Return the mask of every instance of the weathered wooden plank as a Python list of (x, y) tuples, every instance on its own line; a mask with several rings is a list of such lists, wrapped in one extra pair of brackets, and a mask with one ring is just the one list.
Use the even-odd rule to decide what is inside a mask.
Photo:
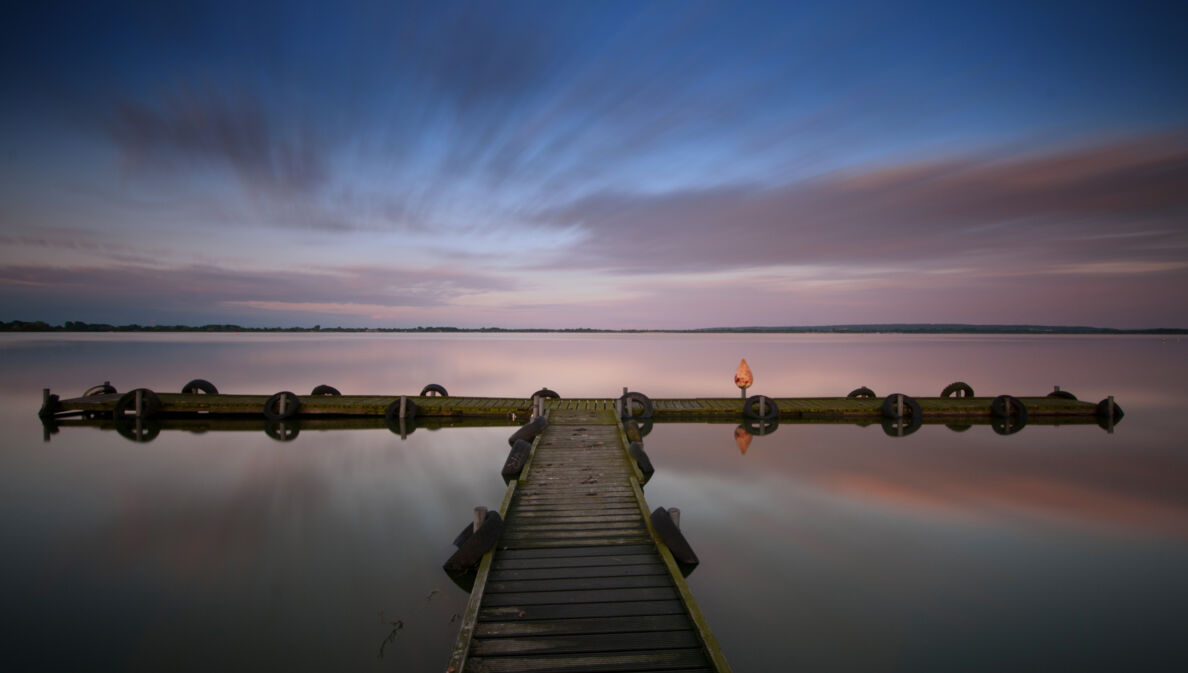
[(527, 606), (508, 605), (504, 606), (482, 606), (478, 612), (478, 621), (511, 621), (545, 619), (554, 619), (656, 615), (686, 614), (684, 607), (678, 599), (666, 600), (632, 601), (593, 603), (548, 604)]
[(514, 524), (506, 525), (504, 529), (504, 534), (530, 535), (538, 534), (592, 532), (606, 533), (617, 532), (634, 532), (646, 530), (641, 519), (633, 521), (575, 523), (560, 521), (553, 521), (534, 524), (527, 523), (522, 520), (516, 520)]
[(566, 568), (591, 567), (613, 567), (623, 565), (638, 565), (657, 561), (661, 557), (654, 551), (647, 554), (620, 554), (598, 555), (556, 556), (542, 556), (526, 558), (507, 558), (508, 553), (514, 550), (506, 550), (499, 555), (494, 567), (498, 569)]
[(597, 566), (502, 569), (493, 570), (490, 575), (490, 581), (507, 581), (551, 579), (609, 577), (625, 576), (667, 575), (667, 568), (661, 562), (647, 564), (633, 565), (607, 565)]
[(655, 601), (676, 599), (680, 596), (673, 587), (647, 587), (627, 589), (594, 589), (588, 590), (493, 593), (485, 594), (484, 599), (484, 606), (496, 607), (501, 606), (525, 606), (530, 605), (621, 602), (632, 601)]
[(700, 647), (695, 634), (691, 629), (671, 631), (656, 631), (641, 633), (613, 633), (554, 635), (527, 637), (507, 637), (476, 640), (472, 648), (472, 655), (478, 657), (491, 656), (612, 652), (628, 652), (641, 650), (658, 651), (676, 649), (691, 649)]
[(473, 667), (468, 670), (492, 673), (532, 673), (536, 672), (569, 673), (583, 672), (602, 673), (637, 671), (656, 671), (704, 667), (705, 659), (699, 648), (687, 648), (653, 652), (577, 654), (562, 656), (505, 657), (478, 657), (471, 661)]
[(517, 540), (510, 542), (506, 546), (500, 543), (500, 550), (509, 551), (513, 549), (526, 550), (573, 547), (576, 549), (597, 546), (627, 546), (650, 542), (651, 538), (645, 535), (636, 536), (610, 537), (578, 538), (558, 538), (523, 540)]
[(487, 585), (488, 596), (495, 593), (511, 593), (596, 590), (610, 589), (650, 588), (672, 587), (672, 581), (665, 575), (649, 574), (651, 575), (631, 575), (612, 577), (587, 577), (551, 579), (537, 578), (514, 580), (490, 578)]
[(597, 508), (573, 508), (565, 510), (526, 512), (513, 512), (514, 517), (512, 527), (541, 528), (568, 528), (572, 530), (591, 530), (600, 527), (614, 527), (619, 528), (642, 524), (642, 518), (628, 509), (615, 509), (612, 514), (605, 511), (599, 512)]
[(556, 620), (527, 620), (512, 622), (480, 622), (476, 627), (474, 633), (476, 638), (489, 638), (546, 635), (583, 634), (614, 633), (618, 632), (641, 633), (652, 631), (665, 631), (691, 628), (691, 622), (687, 616), (682, 614), (666, 615), (628, 616), (564, 619)]

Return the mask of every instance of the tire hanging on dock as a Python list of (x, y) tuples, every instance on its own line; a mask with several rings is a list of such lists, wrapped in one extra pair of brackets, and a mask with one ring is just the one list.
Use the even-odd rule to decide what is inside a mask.
[(946, 386), (942, 391), (940, 397), (944, 398), (953, 397), (973, 397), (974, 393), (973, 388), (966, 383), (961, 381), (957, 381)]
[(263, 407), (263, 413), (266, 418), (271, 421), (278, 421), (293, 417), (299, 412), (301, 404), (299, 398), (293, 393), (289, 391), (282, 391), (271, 396), (265, 403)]
[[(133, 417), (152, 418), (161, 410), (161, 403), (159, 398), (153, 391), (146, 388), (138, 388), (123, 394), (115, 404), (112, 414), (114, 420), (122, 420), (131, 411)], [(136, 407), (136, 400), (138, 393), (141, 399), (139, 413)]]
[(1097, 405), (1095, 412), (1095, 416), (1101, 421), (1108, 422), (1112, 420), (1115, 424), (1123, 418), (1124, 413), (1120, 406), (1115, 402), (1113, 405), (1113, 416), (1111, 420), (1110, 415), (1110, 400), (1107, 398), (1100, 401)]
[(104, 382), (103, 384), (89, 388), (83, 393), (82, 397), (88, 397), (107, 394), (114, 394), (118, 392), (117, 389), (108, 382)]
[(884, 398), (881, 408), (881, 413), (885, 419), (900, 420), (902, 417), (899, 411), (899, 406), (898, 399), (902, 397), (902, 404), (905, 415), (909, 415), (914, 419), (922, 419), (922, 410), (918, 402), (913, 398), (907, 395), (900, 393), (893, 393)]
[(325, 384), (320, 384), (313, 388), (311, 392), (311, 396), (341, 396), (341, 392), (335, 387)]
[(184, 394), (218, 394), (218, 390), (213, 384), (206, 380), (202, 379), (193, 379), (184, 385), (180, 391)]
[(443, 397), (449, 397), (448, 393), (444, 387), (438, 384), (432, 383), (425, 385), (418, 396), (424, 397), (432, 394)]
[(1018, 398), (1008, 395), (999, 395), (993, 399), (990, 408), (992, 417), (1002, 419), (1013, 417), (1017, 423), (1026, 424), (1027, 420), (1027, 411), (1025, 406)]
[[(627, 392), (619, 398), (622, 418), (647, 419), (653, 418), (653, 414), (654, 408), (653, 403), (647, 395), (639, 392)], [(641, 410), (637, 415), (634, 410), (637, 404)]]
[(874, 391), (864, 386), (852, 390), (848, 395), (847, 393), (847, 398), (873, 398), (877, 397)]
[[(389, 428), (398, 427), (400, 418), (400, 406), (401, 400), (398, 398), (389, 404), (385, 411), (385, 421)], [(416, 419), (418, 408), (412, 399), (405, 398), (406, 403), (404, 419), (407, 421)]]
[[(743, 413), (746, 418), (757, 420), (768, 421), (778, 418), (779, 414), (779, 410), (774, 400), (768, 397), (761, 395), (755, 395), (746, 399), (743, 408)], [(760, 407), (763, 407), (762, 412)]]

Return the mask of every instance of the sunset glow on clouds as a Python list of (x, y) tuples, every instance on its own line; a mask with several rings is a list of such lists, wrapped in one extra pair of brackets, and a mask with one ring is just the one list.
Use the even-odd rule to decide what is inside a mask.
[(426, 3), (146, 7), (90, 5), (3, 9), (5, 24), (20, 29), (3, 47), (0, 183), (0, 319), (193, 324), (658, 328), (892, 322), (1081, 324), (1114, 327), (1188, 327), (1188, 89), (1182, 85), (1188, 33), (1172, 5), (1051, 3), (885, 4), (603, 3)]

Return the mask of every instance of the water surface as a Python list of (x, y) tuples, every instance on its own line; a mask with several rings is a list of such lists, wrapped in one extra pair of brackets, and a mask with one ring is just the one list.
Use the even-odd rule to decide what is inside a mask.
[(385, 429), (309, 431), (283, 444), (258, 431), (192, 433), (166, 430), (148, 444), (133, 443), (108, 429), (65, 427), (44, 442), (36, 412), (43, 386), (70, 397), (100, 382), (172, 392), (193, 377), (208, 378), (224, 392), (267, 393), (331, 384), (346, 393), (413, 394), (432, 381), (459, 395), (524, 396), (545, 385), (567, 396), (616, 396), (624, 386), (656, 396), (735, 396), (731, 376), (743, 356), (756, 374), (754, 391), (774, 396), (841, 395), (863, 384), (882, 394), (934, 395), (954, 379), (968, 381), (980, 395), (1045, 393), (1057, 384), (1092, 402), (1114, 394), (1127, 416), (1111, 435), (1094, 425), (1031, 426), (1005, 437), (980, 424), (961, 432), (932, 424), (905, 438), (888, 437), (879, 426), (785, 423), (740, 451), (732, 424), (657, 424), (644, 442), (658, 472), (645, 489), (650, 505), (681, 507), (683, 529), (703, 561), (688, 580), (735, 670), (926, 670), (1175, 669), (1187, 661), (1177, 628), (1188, 620), (1188, 461), (1180, 415), (1188, 401), (1186, 342), (1155, 337), (824, 335), (654, 335), (128, 334), (122, 335), (6, 335), (0, 339), (5, 437), (0, 444), (0, 589), (5, 597), (4, 669), (181, 670), (442, 670), (467, 596), (440, 571), (452, 539), (477, 504), (499, 505), (508, 427), (419, 429), (403, 439)]

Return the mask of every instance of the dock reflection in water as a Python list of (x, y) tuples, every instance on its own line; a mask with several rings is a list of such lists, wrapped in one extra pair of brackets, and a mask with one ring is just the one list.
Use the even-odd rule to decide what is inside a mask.
[(627, 385), (656, 397), (737, 395), (729, 376), (743, 355), (755, 369), (761, 394), (843, 394), (858, 386), (930, 395), (957, 378), (985, 393), (1045, 394), (1057, 383), (1091, 401), (1115, 394), (1128, 416), (1112, 435), (1092, 425), (1047, 426), (1032, 418), (1023, 430), (1005, 436), (982, 424), (924, 424), (911, 434), (889, 436), (884, 427), (783, 422), (754, 433), (741, 454), (734, 424), (655, 423), (644, 442), (656, 472), (646, 486), (648, 501), (682, 509), (682, 529), (702, 561), (688, 581), (736, 672), (772, 670), (772, 665), (809, 670), (1167, 670), (1188, 657), (1177, 630), (1188, 621), (1188, 463), (1182, 411), (1188, 403), (1188, 361), (1180, 345), (1142, 338), (826, 336), (773, 335), (681, 337), (666, 335), (461, 337), (100, 335), (2, 340), (8, 387), (0, 393), (0, 422), (8, 430), (0, 448), (0, 591), (9, 606), (0, 669), (178, 670), (442, 670), (467, 596), (439, 570), (459, 526), (479, 503), (496, 507), (506, 487), (498, 471), (506, 456), (508, 427), (410, 428), (403, 439), (382, 424), (346, 431), (302, 419), (268, 434), (263, 419), (248, 420), (241, 432), (213, 427), (143, 426), (134, 443), (110, 426), (78, 427), (65, 418), (47, 443), (35, 413), (43, 386), (76, 394), (101, 381), (171, 390), (200, 375), (226, 389), (266, 394), (325, 382), (349, 392), (416, 391), (433, 380), (466, 395), (527, 394), (545, 384), (566, 396), (607, 396)]

